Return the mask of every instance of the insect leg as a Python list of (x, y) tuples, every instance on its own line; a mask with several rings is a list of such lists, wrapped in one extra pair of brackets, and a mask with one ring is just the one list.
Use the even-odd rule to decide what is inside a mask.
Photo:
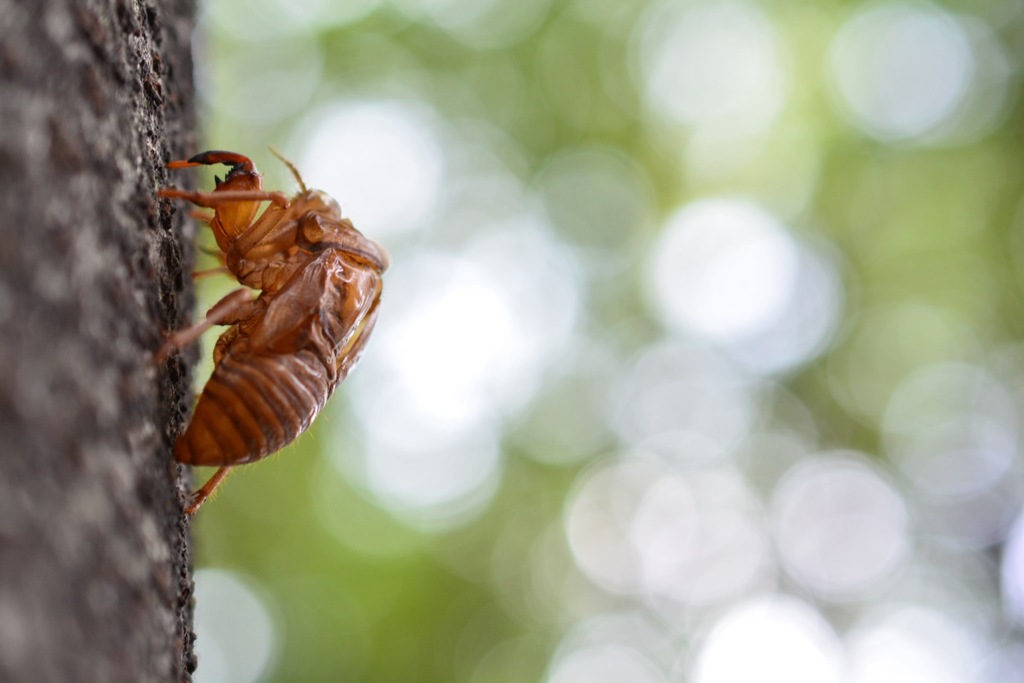
[(237, 319), (238, 313), (247, 307), (252, 305), (253, 300), (251, 289), (241, 288), (228, 294), (210, 309), (205, 319), (196, 325), (176, 331), (168, 335), (163, 345), (156, 354), (154, 361), (158, 364), (164, 361), (171, 352), (197, 340), (201, 334), (214, 325), (223, 324), (228, 321)]
[(286, 209), (289, 205), (289, 201), (286, 195), (280, 192), (271, 192), (259, 190), (221, 190), (209, 193), (203, 192), (189, 192), (173, 188), (165, 188), (158, 191), (159, 196), (169, 198), (179, 198), (187, 200), (199, 206), (210, 208), (216, 208), (222, 204), (249, 202), (269, 201)]
[(217, 258), (219, 261), (224, 262), (225, 256), (223, 252), (218, 249), (207, 247), (201, 245), (197, 247), (198, 251), (199, 251), (213, 257)]
[(168, 163), (167, 168), (175, 169), (205, 165), (223, 164), (242, 169), (246, 172), (255, 172), (255, 166), (251, 159), (241, 154), (226, 151), (212, 150), (197, 154), (186, 160), (176, 160)]
[(202, 270), (194, 271), (191, 273), (192, 277), (197, 279), (200, 278), (220, 274), (230, 274), (230, 270), (225, 266), (220, 266), (220, 267)]
[(208, 226), (210, 226), (213, 219), (213, 215), (211, 215), (197, 211), (190, 211), (189, 216), (198, 221), (202, 222)]
[(205, 501), (215, 490), (228, 474), (230, 470), (230, 466), (223, 466), (218, 469), (191, 497), (189, 505), (185, 509), (185, 513), (189, 515), (193, 515)]

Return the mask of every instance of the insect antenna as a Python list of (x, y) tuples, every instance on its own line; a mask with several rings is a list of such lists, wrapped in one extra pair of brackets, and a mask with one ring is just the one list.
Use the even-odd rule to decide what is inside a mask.
[(306, 186), (299, 172), (293, 163), (291, 162), (285, 157), (275, 148), (273, 146), (269, 146), (270, 152), (282, 162), (290, 171), (298, 183), (303, 193), (308, 191)]

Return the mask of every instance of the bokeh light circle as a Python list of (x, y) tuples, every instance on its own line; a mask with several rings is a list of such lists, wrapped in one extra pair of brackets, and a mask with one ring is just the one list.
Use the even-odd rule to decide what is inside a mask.
[(1001, 565), (1001, 585), (1007, 615), (1015, 624), (1024, 625), (1024, 514), (1021, 514), (1014, 523), (1007, 537)]
[[(383, 333), (375, 351), (367, 355), (356, 390), (365, 397), (356, 404), (367, 428), (389, 442), (420, 445), (424, 437), (477, 428), (481, 421), (512, 413), (536, 392), (545, 367), (567, 343), (576, 321), (579, 299), (574, 267), (550, 235), (535, 225), (520, 224), (478, 236), (459, 253), (424, 252), (395, 265), (389, 275), (390, 312), (379, 321)], [(394, 394), (381, 403), (373, 396), (381, 391)], [(396, 419), (404, 420), (404, 429), (394, 430)], [(376, 424), (390, 424), (392, 428), (378, 429)]]
[(545, 370), (570, 340), (579, 305), (574, 266), (541, 223), (520, 222), (479, 234), (456, 253), (428, 250), (397, 263), (388, 274), (389, 310), (378, 320), (377, 342), (350, 383), (355, 411), (366, 437), (361, 467), (346, 467), (343, 455), (338, 469), (348, 476), (353, 476), (410, 524), (441, 528), (464, 522), (479, 512), (497, 488), (501, 463), (498, 431), (503, 420), (520, 409), (539, 389)]
[(728, 453), (747, 435), (755, 416), (755, 404), (751, 383), (734, 365), (713, 350), (699, 345), (679, 342), (665, 342), (643, 349), (633, 363), (622, 371), (618, 382), (612, 386), (609, 399), (612, 427), (624, 442), (682, 461), (699, 461), (719, 458)]
[(798, 243), (776, 217), (755, 203), (741, 198), (703, 199), (684, 206), (669, 218), (652, 251), (647, 292), (655, 310), (668, 327), (680, 333), (700, 336), (720, 346), (750, 368), (761, 372), (774, 373), (804, 362), (821, 353), (834, 332), (841, 310), (842, 290), (836, 269), (824, 256)]
[(761, 683), (839, 683), (843, 678), (843, 662), (841, 645), (832, 629), (818, 612), (808, 605), (793, 598), (779, 597), (756, 598), (739, 604), (725, 614), (710, 630), (698, 652), (692, 678), (694, 683), (735, 683), (739, 681), (757, 681)]
[(759, 8), (752, 3), (730, 0), (716, 3), (672, 2), (655, 7), (636, 36), (639, 55), (640, 80), (650, 107), (670, 120), (691, 126), (709, 126), (744, 133), (762, 129), (773, 121), (783, 104), (786, 82), (774, 28)]
[(668, 322), (714, 340), (727, 341), (759, 331), (776, 319), (785, 305), (793, 285), (798, 256), (795, 244), (775, 218), (753, 203), (736, 199), (701, 200), (684, 207), (668, 220), (662, 236), (653, 253), (652, 292), (659, 311)]
[(580, 621), (567, 631), (552, 658), (546, 683), (618, 683), (623, 680), (632, 683), (669, 683), (665, 671), (669, 668), (673, 651), (670, 641), (654, 621), (639, 612), (610, 612)]
[(199, 569), (195, 575), (195, 589), (196, 611), (195, 615), (196, 651), (201, 664), (194, 676), (195, 683), (217, 683), (230, 680), (240, 683), (254, 683), (262, 678), (272, 665), (279, 647), (280, 634), (275, 631), (276, 621), (259, 592), (250, 585), (250, 581), (233, 572), (219, 569)]
[(918, 140), (924, 142), (953, 142), (974, 136), (990, 126), (1004, 105), (1006, 87), (1011, 70), (1003, 50), (994, 34), (978, 20), (970, 22), (930, 4), (890, 3), (870, 6), (857, 12), (841, 28), (831, 45), (828, 62), (843, 112), (855, 125), (871, 136), (886, 141)]
[(636, 649), (621, 645), (604, 645), (574, 652), (567, 655), (558, 662), (547, 679), (548, 683), (619, 683), (626, 681), (633, 683), (668, 683), (665, 675), (640, 653)]
[(386, 242), (389, 236), (416, 230), (426, 224), (442, 191), (445, 174), (442, 134), (433, 111), (425, 104), (402, 100), (369, 99), (337, 102), (314, 111), (300, 129), (304, 140), (297, 163), (309, 185), (325, 191), (341, 203), (343, 211), (361, 231)]
[(862, 457), (849, 453), (834, 453), (802, 461), (789, 471), (778, 484), (773, 496), (773, 517), (778, 548), (785, 567), (805, 586), (826, 598), (851, 600), (869, 598), (883, 580), (893, 575), (910, 554), (910, 532), (908, 512), (901, 496), (887, 480)]
[(989, 654), (980, 639), (969, 623), (938, 611), (918, 606), (887, 606), (875, 610), (853, 627), (846, 638), (850, 659), (850, 682), (859, 683), (984, 683), (979, 676), (982, 660)]
[(759, 518), (759, 508), (752, 495), (733, 470), (713, 469), (683, 473), (649, 460), (627, 458), (600, 465), (582, 477), (568, 503), (565, 520), (567, 536), (574, 560), (586, 575), (607, 591), (650, 596), (658, 600), (666, 598), (677, 604), (712, 604), (733, 598), (770, 577), (767, 537)]
[(894, 391), (885, 414), (885, 441), (890, 457), (920, 491), (935, 498), (953, 499), (979, 495), (988, 491), (1011, 471), (1019, 446), (1018, 410), (1011, 394), (1003, 384), (982, 369), (970, 365), (949, 363), (925, 367), (910, 376)]

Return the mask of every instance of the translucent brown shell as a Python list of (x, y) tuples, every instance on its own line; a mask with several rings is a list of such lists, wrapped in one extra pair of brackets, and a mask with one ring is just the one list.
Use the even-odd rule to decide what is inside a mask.
[(250, 158), (226, 151), (206, 151), (187, 160), (169, 162), (169, 169), (216, 164), (227, 164), (231, 170), (212, 192), (188, 192), (172, 188), (161, 190), (160, 196), (185, 199), (198, 206), (214, 209), (212, 214), (198, 217), (210, 225), (223, 257), (224, 269), (246, 287), (229, 294), (211, 309), (203, 322), (171, 334), (158, 354), (159, 359), (195, 339), (213, 325), (230, 325), (218, 340), (214, 352), (215, 370), (204, 388), (187, 429), (174, 444), (174, 457), (185, 464), (219, 466), (212, 478), (194, 494), (186, 512), (193, 513), (215, 489), (231, 467), (261, 459), (287, 445), (308, 428), (334, 390), (357, 362), (374, 327), (388, 255), (380, 245), (362, 235), (341, 212), (338, 203), (321, 191), (307, 189), (293, 165), (285, 161), (302, 188), (294, 197), (263, 190), (261, 177)]

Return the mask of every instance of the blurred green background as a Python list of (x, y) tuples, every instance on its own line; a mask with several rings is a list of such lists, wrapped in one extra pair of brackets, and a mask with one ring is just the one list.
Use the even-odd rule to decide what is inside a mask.
[[(307, 435), (282, 453), (233, 475), (197, 518), (197, 683), (356, 681), (453, 683), (1024, 682), (1024, 542), (1021, 415), (1024, 408), (1024, 113), (1019, 100), (1024, 11), (1021, 0), (943, 2), (506, 0), (206, 0), (195, 47), (207, 146), (251, 154), (274, 190), (296, 186), (266, 147), (274, 144), (392, 255), (378, 327), (363, 361)], [(199, 281), (206, 304), (232, 285), (223, 278)]]

